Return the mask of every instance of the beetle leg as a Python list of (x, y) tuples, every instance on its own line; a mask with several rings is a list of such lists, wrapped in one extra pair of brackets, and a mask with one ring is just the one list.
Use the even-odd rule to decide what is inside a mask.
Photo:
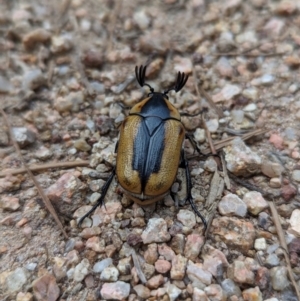
[(103, 186), (101, 190), (101, 195), (96, 204), (82, 217), (80, 219), (78, 223), (78, 226), (80, 226), (85, 218), (89, 216), (89, 215), (95, 211), (98, 206), (102, 206), (104, 203), (104, 199), (106, 195), (110, 185), (115, 175), (115, 169), (113, 169), (113, 170), (105, 184)]
[(185, 138), (189, 140), (192, 145), (194, 149), (194, 153), (196, 149), (197, 153), (198, 151), (198, 154), (202, 155), (202, 154), (198, 146), (197, 145), (197, 144), (194, 139), (193, 139), (191, 135), (187, 134), (185, 134)]
[(184, 150), (182, 150), (181, 153), (181, 160), (180, 167), (184, 168), (185, 169), (187, 185), (187, 196), (186, 200), (188, 200), (191, 206), (194, 211), (201, 219), (203, 223), (205, 230), (207, 229), (207, 223), (205, 219), (198, 210), (193, 200), (191, 193), (192, 188), (191, 177), (188, 165), (188, 161), (186, 160)]

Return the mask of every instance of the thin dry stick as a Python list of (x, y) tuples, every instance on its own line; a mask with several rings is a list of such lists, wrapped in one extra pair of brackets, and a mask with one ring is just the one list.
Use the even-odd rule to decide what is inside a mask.
[(217, 153), (215, 148), (211, 137), (210, 132), (207, 127), (206, 123), (202, 115), (202, 124), (205, 130), (208, 141), (210, 148), (211, 153), (214, 155), (216, 155), (216, 153)]
[(14, 137), (10, 123), (6, 114), (2, 108), (0, 108), (1, 114), (2, 114), (5, 121), (9, 130), (10, 136), (13, 144), (18, 154), (18, 155), (24, 166), (24, 167), (32, 180), (37, 188), (39, 193), (42, 198), (45, 205), (48, 210), (54, 218), (56, 222), (61, 230), (66, 239), (68, 236), (63, 227), (62, 224), (59, 219), (52, 204), (46, 195), (29, 168), (28, 167), (21, 153), (19, 146)]
[(228, 190), (231, 190), (231, 186), (229, 177), (228, 176), (227, 167), (226, 169), (226, 164), (223, 152), (222, 151), (220, 155), (221, 159), (222, 167), (224, 177), (224, 181), (226, 186)]
[[(38, 171), (55, 168), (71, 168), (76, 167), (87, 166), (89, 165), (89, 161), (79, 160), (81, 161), (61, 162), (52, 162), (44, 164), (36, 165), (29, 165), (27, 166), (29, 170), (34, 171)], [(19, 174), (21, 174), (27, 172), (26, 168), (22, 167), (24, 168), (12, 169), (6, 169), (1, 172), (0, 173), (0, 177), (4, 177), (8, 174), (14, 175)]]
[(212, 55), (215, 56), (228, 56), (233, 57), (237, 56), (254, 57), (271, 57), (285, 55), (285, 52), (269, 53), (257, 53), (259, 54), (243, 53), (244, 52), (240, 53), (230, 52), (228, 53), (217, 53)]
[(290, 260), (288, 254), (288, 250), (283, 231), (276, 208), (273, 202), (269, 201), (268, 201), (271, 211), (273, 219), (274, 224), (276, 228), (278, 234), (279, 240), (281, 246), (284, 250), (284, 256), (287, 264), (288, 274), (291, 281), (297, 294), (298, 300), (300, 300), (300, 294), (298, 286), (294, 278), (293, 273), (291, 266)]
[[(200, 89), (197, 84), (196, 72), (194, 67), (193, 65), (192, 73), (193, 71), (194, 86), (198, 97), (200, 100), (201, 96), (202, 93), (212, 108), (215, 110), (219, 117), (223, 117), (223, 113), (216, 105), (208, 93), (200, 86)], [(201, 91), (201, 94), (200, 93)]]
[[(269, 130), (262, 129), (258, 129), (250, 132), (239, 137), (243, 140), (247, 140), (251, 138), (252, 137), (260, 135), (265, 133)], [(214, 146), (216, 150), (219, 150), (228, 145), (232, 140), (236, 138), (237, 137), (230, 137), (217, 142), (214, 142)], [(211, 153), (211, 151), (210, 147), (202, 151), (201, 149), (201, 152), (202, 154), (207, 155)]]
[(115, 6), (112, 13), (112, 17), (109, 24), (108, 30), (109, 34), (107, 44), (106, 51), (105, 51), (106, 53), (110, 52), (113, 48), (113, 39), (115, 28), (117, 22), (117, 18), (119, 17), (122, 7), (122, 1), (116, 1), (115, 4)]

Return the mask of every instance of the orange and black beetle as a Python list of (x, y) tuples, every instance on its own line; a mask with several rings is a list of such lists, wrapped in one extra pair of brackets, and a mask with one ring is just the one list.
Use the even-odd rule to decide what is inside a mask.
[(80, 219), (79, 224), (99, 206), (103, 204), (105, 196), (112, 181), (115, 175), (119, 183), (128, 197), (140, 205), (147, 205), (159, 201), (170, 192), (171, 187), (175, 180), (179, 166), (185, 169), (187, 183), (187, 199), (196, 213), (202, 220), (206, 229), (206, 222), (194, 204), (191, 194), (191, 179), (189, 170), (183, 147), (183, 142), (186, 136), (185, 129), (181, 121), (181, 117), (178, 111), (170, 102), (167, 95), (169, 91), (174, 90), (177, 92), (181, 90), (189, 78), (183, 73), (178, 72), (175, 87), (168, 90), (163, 93), (155, 92), (153, 88), (145, 82), (146, 67), (140, 66), (140, 69), (136, 66), (135, 71), (137, 80), (141, 87), (147, 86), (151, 89), (148, 97), (141, 101), (131, 108), (129, 115), (121, 124), (119, 141), (116, 146), (117, 157), (116, 162), (116, 166), (101, 191), (101, 197), (89, 212)]

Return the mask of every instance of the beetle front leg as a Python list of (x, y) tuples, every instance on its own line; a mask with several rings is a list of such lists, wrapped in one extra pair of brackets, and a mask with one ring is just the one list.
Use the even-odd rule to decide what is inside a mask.
[(187, 195), (186, 200), (188, 200), (191, 206), (194, 211), (201, 219), (203, 223), (205, 230), (207, 229), (207, 223), (205, 219), (198, 210), (196, 206), (192, 197), (191, 191), (192, 189), (191, 177), (188, 165), (188, 161), (186, 160), (184, 150), (182, 150), (181, 153), (181, 162), (179, 167), (183, 168), (185, 169), (186, 179)]
[(89, 215), (95, 211), (98, 206), (102, 206), (104, 202), (104, 199), (106, 195), (110, 185), (115, 175), (115, 169), (113, 169), (113, 170), (105, 184), (103, 186), (101, 190), (101, 195), (96, 204), (82, 217), (80, 219), (78, 223), (78, 226), (80, 226), (85, 218), (89, 216)]

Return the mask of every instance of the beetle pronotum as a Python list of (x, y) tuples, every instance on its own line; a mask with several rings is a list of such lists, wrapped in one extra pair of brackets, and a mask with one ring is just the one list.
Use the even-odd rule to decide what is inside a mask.
[(156, 92), (149, 84), (145, 83), (146, 66), (135, 67), (135, 71), (137, 80), (141, 87), (146, 86), (150, 87), (150, 92), (147, 97), (132, 107), (128, 115), (122, 123), (120, 127), (120, 136), (115, 149), (117, 154), (116, 165), (103, 187), (101, 191), (101, 196), (98, 201), (87, 214), (80, 219), (79, 224), (99, 206), (103, 204), (106, 193), (115, 175), (125, 194), (132, 200), (140, 205), (146, 205), (151, 204), (160, 200), (170, 192), (171, 187), (175, 180), (177, 173), (179, 167), (184, 168), (187, 182), (187, 194), (186, 199), (191, 204), (192, 208), (201, 219), (206, 229), (207, 225), (205, 219), (197, 209), (192, 198), (191, 191), (192, 187), (190, 174), (183, 146), (183, 142), (186, 136), (185, 129), (182, 123), (180, 114), (176, 108), (169, 102), (167, 94), (172, 90), (179, 91), (184, 87), (189, 77), (183, 73), (179, 72), (176, 80), (175, 87), (168, 89), (162, 93)]

